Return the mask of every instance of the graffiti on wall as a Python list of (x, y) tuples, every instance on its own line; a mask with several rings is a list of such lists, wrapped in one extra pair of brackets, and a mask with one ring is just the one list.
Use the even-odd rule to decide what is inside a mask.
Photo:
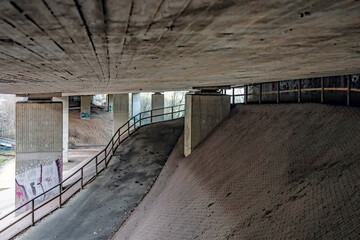
[(81, 119), (90, 119), (90, 113), (86, 112), (81, 112)]
[[(58, 184), (62, 181), (62, 158), (60, 155), (57, 160), (53, 161), (48, 165), (41, 165), (38, 167), (33, 168), (17, 175), (15, 180), (16, 184), (15, 188), (16, 200), (16, 207), (22, 206), (23, 204)], [(56, 188), (51, 191), (36, 199), (35, 202), (37, 204), (52, 196), (56, 195), (58, 193), (58, 189)], [(25, 206), (24, 210), (28, 210), (30, 206)]]

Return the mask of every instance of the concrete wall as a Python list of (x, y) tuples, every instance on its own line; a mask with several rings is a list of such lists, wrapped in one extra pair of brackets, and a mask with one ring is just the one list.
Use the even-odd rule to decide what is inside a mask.
[(86, 120), (90, 119), (91, 115), (91, 108), (92, 96), (81, 96), (81, 110), (80, 115), (81, 119), (86, 119)]
[[(155, 109), (164, 108), (164, 94), (162, 94), (157, 92), (151, 95), (151, 101), (152, 109)], [(152, 121), (155, 122), (163, 121), (164, 120), (164, 116), (159, 116), (157, 117), (153, 117)], [(164, 109), (160, 110), (156, 110), (152, 112), (153, 116), (157, 115), (164, 114)]]
[[(62, 165), (63, 161), (62, 157), (63, 145), (63, 102), (58, 102), (34, 103), (18, 102), (16, 105), (16, 190), (16, 207), (20, 206), (25, 202), (42, 193), (53, 186), (59, 183), (62, 179)], [(57, 193), (57, 188), (44, 197), (36, 199), (36, 204)], [(25, 211), (32, 206), (26, 206), (18, 212)]]
[(128, 121), (129, 113), (129, 99), (128, 94), (114, 94), (113, 97), (113, 133), (114, 133), (124, 124)]
[(213, 94), (186, 94), (185, 103), (185, 122), (184, 155), (187, 156), (193, 151), (198, 144), (202, 142), (211, 131), (228, 115), (230, 111), (230, 96), (225, 95)]

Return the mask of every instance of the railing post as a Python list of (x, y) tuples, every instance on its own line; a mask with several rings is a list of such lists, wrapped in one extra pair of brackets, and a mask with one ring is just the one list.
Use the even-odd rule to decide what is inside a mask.
[(98, 154), (95, 158), (95, 167), (96, 177), (98, 174)]
[(351, 91), (351, 80), (349, 74), (347, 77), (347, 89), (348, 87), (347, 92), (347, 106), (350, 106), (350, 101), (351, 99), (350, 100), (351, 95), (350, 97)]
[(244, 101), (246, 105), (248, 102), (248, 85), (245, 85), (245, 98)]
[(140, 117), (139, 124), (140, 122), (139, 126), (141, 127), (142, 123), (141, 124), (142, 117), (142, 113), (140, 113)]
[(32, 217), (31, 215), (32, 222), (32, 226), (36, 225), (35, 224), (34, 211), (35, 208), (34, 203), (34, 199), (32, 199)]
[(128, 127), (128, 136), (130, 136), (130, 119), (127, 123)]
[(153, 120), (153, 116), (152, 118), (153, 114), (153, 110), (151, 108), (150, 115), (151, 119), (150, 117), (151, 120), (150, 120), (152, 124)]
[(321, 77), (321, 103), (324, 103), (324, 79), (325, 78)]
[(301, 103), (301, 79), (299, 79), (298, 82), (298, 103)]
[(111, 151), (112, 149), (112, 155), (114, 155), (114, 135), (112, 138), (112, 146)]
[(232, 104), (235, 104), (235, 89), (233, 86), (232, 91)]
[(107, 147), (105, 147), (105, 161), (104, 159), (105, 165), (105, 169), (107, 169)]
[(171, 109), (172, 113), (171, 111), (172, 121), (174, 118), (174, 107), (172, 105)]
[(278, 80), (277, 85), (277, 103), (280, 103), (280, 83)]
[(61, 198), (62, 190), (62, 183), (60, 183), (59, 186), (59, 208), (61, 208), (62, 204), (62, 196)]
[(83, 189), (83, 166), (81, 169), (81, 189)]
[(259, 86), (259, 104), (263, 103), (262, 102), (262, 83), (260, 83)]

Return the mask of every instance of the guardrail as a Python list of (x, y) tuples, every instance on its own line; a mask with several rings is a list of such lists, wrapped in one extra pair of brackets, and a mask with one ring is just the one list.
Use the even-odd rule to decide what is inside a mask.
[[(31, 204), (31, 209), (12, 219), (4, 224), (0, 231), (0, 234), (14, 226), (21, 221), (24, 221), (23, 225), (20, 229), (14, 230), (17, 232), (10, 237), (12, 237), (28, 227), (35, 225), (35, 223), (57, 209), (62, 207), (74, 194), (83, 189), (86, 185), (94, 180), (100, 173), (106, 169), (114, 153), (119, 145), (139, 128), (142, 126), (154, 123), (180, 118), (184, 116), (185, 108), (184, 110), (184, 105), (179, 105), (151, 110), (139, 113), (131, 118), (117, 130), (109, 142), (103, 150), (98, 153), (80, 168), (58, 184), (39, 195), (28, 201), (21, 206), (6, 214), (0, 218), (0, 223), (4, 222), (6, 218), (8, 218), (23, 208)], [(58, 194), (35, 206), (35, 200), (42, 197), (45, 198), (46, 194), (56, 189), (58, 189)], [(48, 206), (51, 210), (40, 212), (40, 209), (45, 206)], [(94, 173), (89, 176), (85, 176), (85, 173), (91, 172), (92, 168)], [(36, 216), (37, 211), (40, 216)]]
[[(222, 94), (231, 95), (231, 104), (244, 103), (264, 103), (264, 97), (273, 96), (273, 100), (266, 100), (266, 102), (280, 103), (281, 102), (315, 102), (326, 103), (327, 92), (344, 93), (343, 104), (339, 98), (334, 101), (327, 101), (330, 103), (336, 103), (349, 106), (354, 105), (360, 105), (360, 95), (354, 96), (356, 94), (360, 94), (359, 81), (357, 78), (357, 86), (352, 86), (351, 76), (360, 76), (358, 75), (346, 75), (344, 76), (332, 77), (324, 77), (308, 79), (286, 80), (285, 81), (269, 82), (245, 85), (222, 90)], [(318, 94), (310, 97), (311, 99), (304, 100), (305, 94), (313, 92)], [(290, 98), (283, 95), (292, 93), (297, 94), (293, 100), (287, 100)], [(285, 85), (282, 90), (281, 84)], [(335, 84), (341, 86), (330, 86)], [(264, 90), (265, 86), (269, 90)], [(254, 99), (249, 100), (250, 97)], [(332, 83), (329, 83), (331, 79)], [(236, 100), (239, 98), (240, 96), (240, 100)]]

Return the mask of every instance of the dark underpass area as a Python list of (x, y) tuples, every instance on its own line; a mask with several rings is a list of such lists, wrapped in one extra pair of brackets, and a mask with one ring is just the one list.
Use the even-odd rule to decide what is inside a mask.
[(184, 129), (183, 123), (183, 119), (176, 120), (159, 123), (143, 127), (137, 131), (128, 139), (123, 142), (118, 148), (107, 169), (93, 182), (86, 186), (84, 190), (75, 195), (67, 204), (29, 229), (24, 233), (16, 238), (33, 240), (50, 239), (109, 239), (122, 223), (129, 215), (131, 211), (141, 200), (151, 187), (153, 183), (163, 167)]

